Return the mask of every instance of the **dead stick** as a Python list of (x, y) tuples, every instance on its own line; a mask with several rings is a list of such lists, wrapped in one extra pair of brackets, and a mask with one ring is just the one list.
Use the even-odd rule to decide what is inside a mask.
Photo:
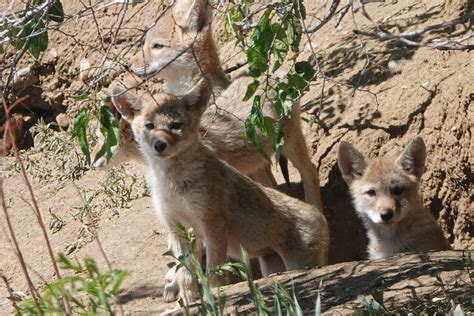
[[(20, 172), (23, 178), (28, 189), (29, 194), (33, 205), (34, 212), (36, 216), (37, 220), (42, 232), (45, 243), (46, 243), (48, 254), (51, 260), (54, 271), (58, 280), (61, 278), (61, 275), (55, 259), (44, 221), (41, 213), (36, 199), (30, 182), (27, 176), (26, 171), (17, 146), (15, 140), (12, 141), (14, 154), (17, 161), (20, 167)], [(68, 299), (64, 294), (62, 287), (61, 289), (65, 310), (66, 315), (71, 315), (71, 308)], [(7, 101), (4, 94), (3, 99), (3, 103), (5, 114), (8, 121), (9, 118), (9, 109), (7, 105)], [(7, 125), (7, 134), (9, 131), (9, 125)], [(11, 108), (15, 107), (14, 103)]]

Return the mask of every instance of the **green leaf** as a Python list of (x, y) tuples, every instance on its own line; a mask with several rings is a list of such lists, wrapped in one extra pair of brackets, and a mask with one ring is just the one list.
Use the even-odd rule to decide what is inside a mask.
[(114, 276), (115, 274), (114, 283), (111, 292), (114, 296), (118, 296), (119, 292), (120, 292), (120, 288), (123, 282), (124, 278), (130, 275), (128, 272), (120, 270), (114, 270)]
[(299, 45), (301, 40), (302, 32), (302, 25), (300, 19), (295, 16), (290, 16), (288, 19), (287, 34), (292, 51), (297, 52), (299, 51)]
[(25, 38), (30, 35), (31, 29), (25, 27), (21, 28), (17, 28), (13, 27), (12, 28), (8, 30), (7, 35), (11, 40), (11, 42), (12, 46), (16, 48), (18, 50), (22, 48), (24, 46), (25, 42)]
[(458, 304), (455, 308), (452, 313), (453, 316), (464, 316), (465, 314), (460, 304)]
[(267, 56), (261, 52), (258, 48), (254, 47), (250, 47), (247, 51), (247, 59), (249, 63), (249, 74), (254, 77), (258, 77), (259, 76), (266, 71), (268, 67), (268, 63)]
[(272, 144), (276, 144), (277, 138), (277, 133), (275, 125), (275, 121), (272, 117), (264, 116), (262, 122), (263, 127), (263, 131), (265, 134), (269, 139)]
[(86, 157), (88, 163), (90, 164), (91, 163), (90, 158), (90, 152), (89, 145), (87, 139), (87, 127), (89, 123), (89, 117), (85, 108), (83, 108), (79, 114), (77, 116), (74, 121), (74, 136), (77, 137), (80, 145), (81, 150)]
[(372, 294), (372, 296), (376, 302), (380, 304), (382, 306), (384, 305), (383, 298), (384, 294), (383, 290), (375, 290)]
[(99, 270), (96, 263), (94, 259), (90, 257), (86, 257), (84, 261), (85, 261), (86, 268), (88, 272), (91, 276), (94, 275), (100, 275)]
[(275, 295), (274, 302), (275, 302), (274, 313), (275, 316), (282, 316), (282, 307), (280, 301), (280, 299), (278, 295)]
[(297, 62), (295, 65), (295, 70), (297, 74), (301, 76), (307, 81), (311, 81), (314, 77), (316, 72), (315, 71), (311, 64), (307, 61), (300, 61), (302, 62)]
[(65, 254), (61, 253), (60, 252), (56, 261), (60, 264), (61, 269), (70, 270), (74, 271), (75, 272), (81, 272), (83, 269), (81, 265), (69, 259)]
[(40, 20), (38, 21), (33, 21), (25, 26), (25, 28), (32, 28), (27, 33), (32, 34), (39, 32), (37, 35), (30, 37), (29, 48), (30, 53), (36, 58), (38, 58), (40, 53), (46, 50), (48, 45), (48, 34), (45, 28), (46, 28), (45, 24)]
[(260, 22), (254, 31), (250, 39), (248, 46), (246, 50), (247, 59), (249, 63), (249, 70), (250, 74), (254, 77), (258, 77), (268, 69), (268, 52), (271, 47), (273, 39), (273, 34), (272, 29), (270, 23), (270, 17), (272, 13), (272, 9), (271, 7), (266, 10), (261, 19)]
[(294, 288), (293, 289), (293, 302), (295, 310), (295, 315), (298, 316), (303, 316), (303, 312), (300, 305), (299, 305)]
[(273, 73), (274, 72), (279, 69), (279, 68), (283, 63), (287, 54), (289, 49), (288, 45), (284, 41), (280, 39), (276, 39), (273, 47), (272, 52), (275, 57), (274, 67), (272, 69)]
[(101, 106), (100, 111), (100, 118), (101, 132), (104, 136), (104, 143), (98, 152), (95, 158), (94, 162), (105, 155), (106, 155), (107, 159), (111, 158), (113, 154), (119, 146), (120, 132), (119, 126), (118, 122), (110, 110), (108, 106)]
[(164, 256), (169, 256), (175, 258), (174, 254), (172, 250), (169, 250), (165, 252), (161, 255)]
[(259, 153), (266, 159), (270, 162), (270, 157), (263, 147), (261, 142), (258, 137), (256, 128), (257, 126), (260, 130), (264, 130), (263, 120), (263, 115), (261, 111), (261, 96), (257, 95), (254, 99), (250, 115), (247, 118), (245, 122), (246, 134), (246, 140), (250, 140)]
[(315, 306), (315, 316), (320, 316), (322, 315), (321, 308), (321, 296), (319, 291), (318, 294)]
[(49, 8), (48, 13), (48, 18), (53, 21), (56, 22), (60, 23), (64, 21), (64, 12), (62, 2), (61, 4), (60, 0), (56, 0), (56, 2)]
[(243, 101), (246, 101), (250, 99), (254, 94), (260, 83), (258, 80), (254, 80), (253, 82), (248, 85), (247, 90), (243, 99)]

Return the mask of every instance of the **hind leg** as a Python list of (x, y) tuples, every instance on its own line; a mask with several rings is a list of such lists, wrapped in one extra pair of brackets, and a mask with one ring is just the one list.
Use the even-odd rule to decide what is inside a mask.
[(312, 163), (301, 128), (299, 111), (299, 107), (295, 107), (291, 119), (284, 119), (285, 129), (285, 141), (282, 152), (292, 163), (299, 172), (301, 176), (304, 185), (305, 201), (316, 206), (321, 210), (323, 210), (320, 192), (319, 174), (314, 164)]
[(274, 273), (287, 271), (286, 270), (286, 269), (283, 261), (280, 256), (276, 253), (274, 253), (269, 255), (261, 257), (258, 257), (261, 272), (264, 277)]

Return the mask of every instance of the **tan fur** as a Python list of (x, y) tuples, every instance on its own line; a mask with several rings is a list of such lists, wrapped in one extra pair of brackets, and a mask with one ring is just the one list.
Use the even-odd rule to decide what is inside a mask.
[[(175, 256), (183, 255), (188, 249), (186, 242), (180, 238), (180, 232), (177, 228), (178, 223), (194, 229), (200, 251), (205, 247), (208, 269), (225, 262), (227, 256), (239, 258), (240, 246), (244, 247), (251, 257), (259, 257), (268, 264), (269, 272), (276, 272), (278, 267), (272, 266), (275, 253), (283, 260), (285, 270), (289, 270), (326, 264), (329, 240), (328, 225), (320, 209), (254, 182), (221, 160), (207, 147), (198, 140), (199, 121), (209, 99), (210, 92), (206, 82), (202, 80), (198, 86), (181, 98), (166, 94), (147, 96), (139, 99), (129, 93), (113, 98), (115, 104), (127, 120), (131, 121), (135, 137), (147, 163), (148, 180), (156, 213), (169, 230), (169, 244)], [(196, 283), (187, 269), (180, 269), (175, 273), (174, 268), (166, 276), (167, 282), (176, 282), (179, 286), (181, 297), (188, 303), (193, 301), (196, 290)], [(121, 88), (114, 88), (114, 96), (122, 93)]]
[(433, 216), (424, 208), (419, 191), (420, 178), (424, 170), (425, 156), (425, 146), (421, 137), (416, 137), (407, 147), (397, 160), (390, 159), (386, 157), (379, 157), (367, 163), (363, 156), (347, 142), (341, 142), (338, 154), (338, 164), (344, 178), (350, 187), (350, 190), (357, 213), (362, 219), (366, 227), (369, 240), (368, 253), (370, 259), (377, 259), (387, 257), (402, 252), (412, 252), (434, 250), (445, 250), (450, 249), (450, 245), (444, 237)]
[(27, 122), (32, 118), (18, 113), (13, 113), (4, 123), (0, 128), (0, 134), (3, 134), (3, 138), (0, 142), (0, 155), (7, 155), (14, 146), (19, 149), (20, 149), (23, 144), (27, 131)]
[[(156, 76), (164, 79), (167, 92), (177, 95), (182, 94), (190, 89), (192, 85), (204, 75), (211, 78), (215, 87), (213, 93), (214, 99), (202, 119), (202, 131), (205, 143), (224, 160), (245, 174), (269, 174), (261, 170), (269, 169), (267, 161), (251, 146), (244, 141), (243, 136), (245, 132), (244, 122), (249, 113), (252, 101), (241, 102), (248, 85), (253, 79), (247, 76), (240, 76), (231, 82), (223, 72), (211, 31), (210, 18), (212, 14), (211, 7), (206, 5), (206, 0), (179, 0), (173, 9), (166, 12), (148, 32), (143, 50), (131, 59), (130, 69), (139, 75)], [(292, 117), (283, 119), (284, 127), (284, 144), (282, 152), (298, 170), (304, 183), (305, 200), (322, 208), (318, 171), (311, 161), (300, 126), (300, 107), (297, 103), (293, 107)], [(260, 139), (266, 151), (271, 154), (272, 149), (266, 138), (260, 135)], [(269, 104), (264, 104), (265, 115), (276, 117)], [(275, 183), (272, 176), (271, 183)]]

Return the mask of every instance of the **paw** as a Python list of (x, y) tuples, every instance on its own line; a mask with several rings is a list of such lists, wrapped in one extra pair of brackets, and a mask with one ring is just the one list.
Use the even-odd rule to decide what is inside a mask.
[(178, 284), (175, 282), (171, 282), (173, 283), (167, 283), (164, 288), (163, 295), (163, 297), (164, 301), (169, 303), (170, 302), (176, 301), (178, 299), (178, 295), (180, 291)]
[(180, 299), (182, 299), (185, 305), (189, 305), (194, 302), (198, 292), (197, 282), (196, 281), (188, 270), (184, 268), (180, 268), (176, 273), (175, 278), (177, 284), (178, 284)]

